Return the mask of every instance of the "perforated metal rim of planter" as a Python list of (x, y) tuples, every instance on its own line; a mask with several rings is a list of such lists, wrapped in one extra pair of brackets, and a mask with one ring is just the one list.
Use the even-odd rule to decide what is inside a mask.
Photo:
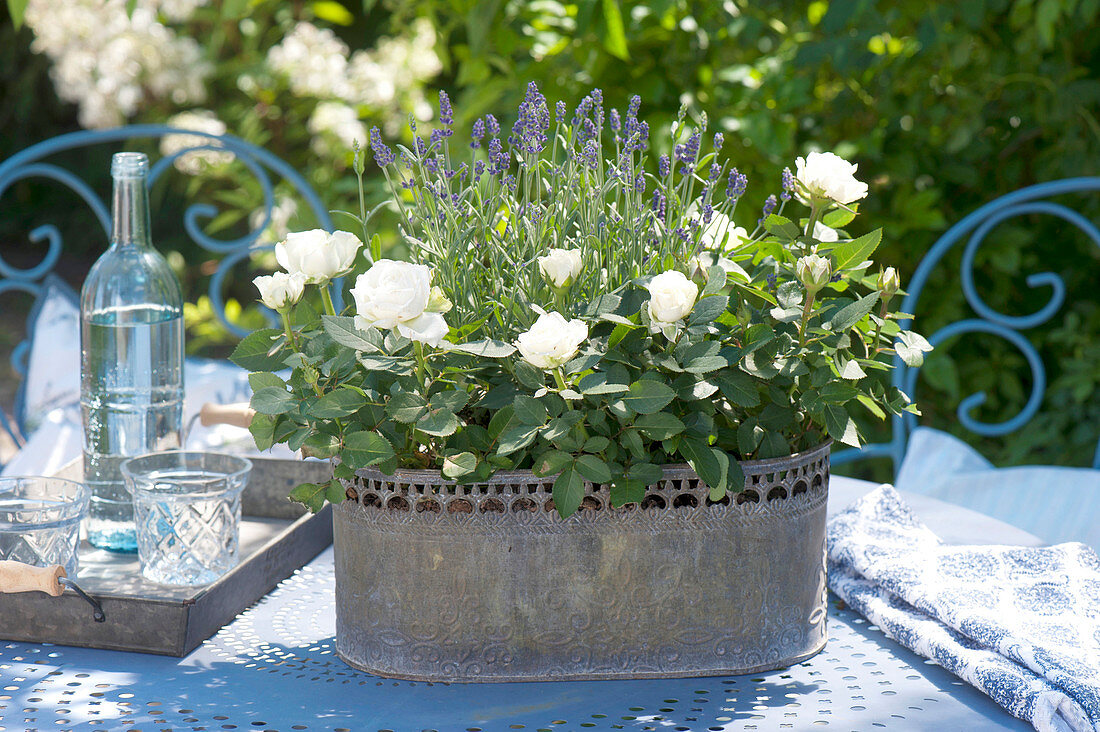
[(432, 471), (397, 471), (391, 477), (367, 468), (345, 483), (350, 499), (334, 510), (338, 655), (353, 667), (388, 677), (425, 681), (520, 681), (550, 678), (571, 680), (676, 677), (759, 672), (796, 663), (820, 651), (825, 641), (825, 527), (829, 444), (787, 458), (741, 463), (746, 476), (745, 491), (716, 503), (708, 500), (708, 489), (687, 466), (665, 466), (665, 479), (647, 489), (643, 502), (610, 509), (608, 487), (587, 484), (582, 508), (566, 520), (559, 519), (552, 504), (553, 476), (540, 478), (527, 471), (504, 471), (481, 483), (460, 486)]

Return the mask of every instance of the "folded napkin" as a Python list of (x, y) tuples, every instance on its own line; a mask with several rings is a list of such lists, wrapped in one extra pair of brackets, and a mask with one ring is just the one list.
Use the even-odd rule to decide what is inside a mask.
[(881, 486), (829, 521), (828, 529), (829, 587), (845, 602), (901, 644), (939, 664), (982, 691), (1015, 716), (1029, 722), (1040, 732), (1100, 732), (1100, 557), (1085, 544), (1071, 543), (1039, 548), (946, 545), (918, 521), (892, 486)]

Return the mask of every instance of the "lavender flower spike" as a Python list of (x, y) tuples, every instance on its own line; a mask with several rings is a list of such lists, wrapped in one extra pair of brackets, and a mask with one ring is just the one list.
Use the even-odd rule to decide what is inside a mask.
[(728, 174), (727, 189), (727, 198), (731, 199), (738, 199), (745, 191), (747, 187), (747, 177), (735, 168), (732, 168)]
[(453, 109), (449, 97), (445, 91), (440, 90), (439, 93), (440, 120), (443, 124), (449, 126), (453, 125)]
[(671, 170), (671, 160), (668, 155), (661, 155), (659, 159), (659, 176), (663, 178), (668, 176)]
[(472, 124), (472, 140), (470, 144), (470, 148), (480, 148), (483, 139), (485, 135), (485, 123), (483, 119), (479, 118)]
[(791, 199), (795, 186), (795, 180), (789, 168), (785, 167), (782, 172), (782, 184), (783, 190), (780, 197), (784, 201), (788, 201)]
[(370, 144), (374, 157), (375, 161), (380, 168), (383, 168), (394, 163), (396, 156), (392, 150), (382, 142), (379, 127), (373, 126), (370, 132)]
[(765, 220), (770, 216), (775, 209), (778, 202), (775, 195), (769, 195), (765, 201), (762, 211), (761, 217), (758, 221), (758, 225), (762, 225)]

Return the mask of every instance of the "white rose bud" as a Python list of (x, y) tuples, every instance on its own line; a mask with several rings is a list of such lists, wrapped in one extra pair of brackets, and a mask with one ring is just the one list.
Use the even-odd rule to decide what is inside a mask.
[(857, 166), (830, 152), (822, 153), (812, 152), (805, 158), (799, 157), (796, 161), (796, 178), (802, 189), (802, 193), (808, 192), (813, 197), (829, 199), (838, 203), (847, 205), (867, 196), (868, 186), (854, 177)]
[(813, 233), (813, 238), (824, 243), (838, 242), (839, 237), (837, 230), (825, 225), (820, 222), (815, 222)]
[(559, 312), (542, 313), (530, 329), (519, 335), (515, 344), (524, 360), (537, 368), (546, 369), (554, 369), (573, 358), (578, 351), (579, 347), (588, 337), (588, 329), (585, 323), (577, 318), (567, 321)]
[(900, 279), (894, 267), (888, 267), (880, 273), (877, 282), (877, 287), (884, 299), (890, 299), (900, 288)]
[(260, 293), (260, 298), (264, 305), (276, 311), (281, 311), (297, 303), (302, 297), (305, 284), (305, 277), (299, 273), (289, 274), (282, 272), (277, 272), (271, 275), (259, 276), (252, 281)]
[(582, 254), (580, 250), (550, 249), (547, 255), (538, 257), (538, 263), (539, 271), (549, 284), (556, 289), (563, 289), (569, 286), (575, 280), (582, 270)]
[(353, 234), (343, 231), (329, 233), (320, 229), (301, 232), (288, 233), (285, 241), (276, 244), (275, 251), (277, 262), (290, 274), (301, 273), (308, 284), (325, 284), (332, 279), (348, 272), (351, 268), (362, 242)]
[(647, 307), (651, 323), (650, 328), (651, 332), (656, 332), (667, 326), (674, 325), (690, 314), (694, 306), (699, 290), (698, 286), (679, 271), (669, 270), (652, 278), (647, 286), (650, 296)]
[(365, 273), (358, 276), (351, 292), (356, 305), (355, 324), (360, 328), (396, 329), (401, 336), (433, 346), (438, 346), (449, 330), (444, 319), (439, 313), (426, 312), (431, 296), (431, 272), (428, 266), (386, 259), (380, 259)]
[(810, 294), (815, 294), (830, 281), (832, 274), (831, 264), (828, 258), (812, 254), (800, 258), (796, 263), (796, 273), (799, 280)]

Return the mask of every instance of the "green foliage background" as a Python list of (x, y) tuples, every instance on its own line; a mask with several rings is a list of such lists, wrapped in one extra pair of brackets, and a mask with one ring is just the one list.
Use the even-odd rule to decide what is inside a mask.
[[(428, 16), (436, 26), (445, 70), (439, 84), (452, 93), (460, 126), (489, 110), (504, 116), (516, 107), (528, 80), (537, 80), (549, 99), (576, 101), (593, 85), (603, 88), (609, 105), (624, 107), (630, 95), (640, 94), (658, 146), (681, 102), (727, 133), (726, 151), (751, 181), (743, 212), (751, 211), (779, 187), (778, 170), (811, 149), (829, 149), (856, 161), (872, 192), (861, 208), (863, 227), (886, 229), (878, 259), (897, 265), (905, 281), (938, 235), (980, 204), (1031, 183), (1098, 173), (1100, 156), (1100, 37), (1094, 31), (1100, 0), (975, 0), (935, 4), (919, 0), (819, 0), (810, 3), (689, 0), (468, 0), (411, 2), (344, 0), (353, 21), (336, 29), (354, 49), (379, 32), (399, 32), (413, 17)], [(990, 234), (974, 266), (978, 290), (992, 307), (1011, 314), (1032, 313), (1046, 302), (1050, 290), (1028, 288), (1026, 275), (1050, 270), (1066, 277), (1068, 303), (1050, 323), (1024, 335), (1041, 343), (1049, 383), (1040, 417), (1023, 432), (977, 444), (996, 463), (1042, 462), (1089, 465), (1100, 429), (1100, 309), (1094, 284), (1100, 276), (1100, 250), (1069, 225), (1044, 217), (1013, 219)], [(918, 393), (927, 423), (951, 429), (958, 398), (983, 389), (990, 398), (977, 417), (997, 422), (1019, 411), (1033, 383), (1021, 353), (994, 338), (968, 337), (931, 355)], [(0, 159), (48, 133), (76, 126), (71, 112), (51, 99), (44, 60), (28, 52), (30, 33), (0, 26), (0, 83), (6, 103), (0, 105)], [(958, 253), (948, 257), (923, 293), (916, 326), (924, 333), (971, 314), (958, 287)], [(227, 87), (216, 110), (237, 132), (247, 133), (247, 110)], [(256, 141), (308, 170), (308, 153), (269, 138)], [(1066, 198), (1066, 202), (1095, 221), (1100, 220), (1100, 196)], [(297, 14), (309, 18), (331, 3), (295, 4)], [(349, 188), (325, 190), (334, 207), (343, 206)], [(11, 227), (3, 226), (3, 241), (11, 241)]]

